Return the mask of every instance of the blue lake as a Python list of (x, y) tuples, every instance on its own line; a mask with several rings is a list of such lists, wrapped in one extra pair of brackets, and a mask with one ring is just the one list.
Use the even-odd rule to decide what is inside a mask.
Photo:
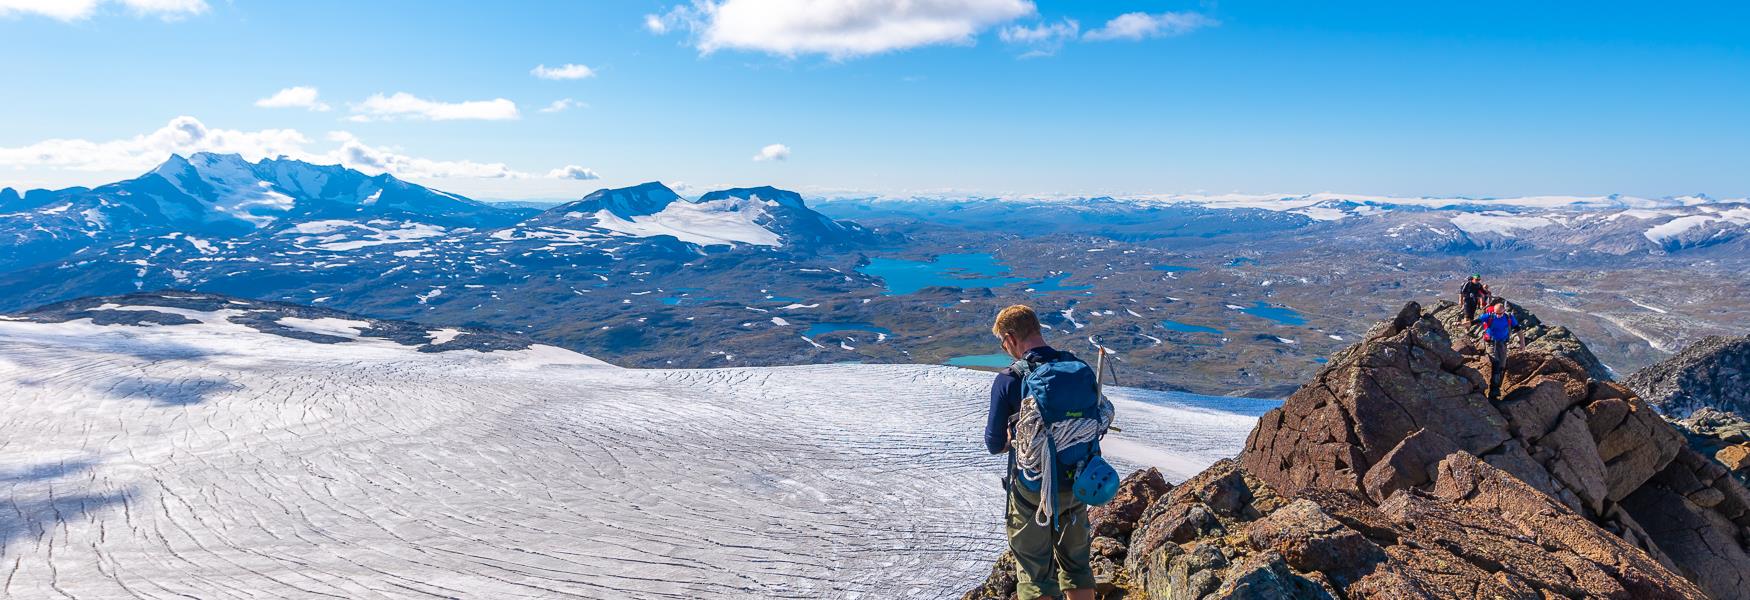
[(1070, 277), (1071, 273), (1065, 272), (1058, 275), (1048, 277), (1041, 281), (1030, 285), (1029, 288), (1035, 293), (1048, 294), (1054, 292), (1076, 292), (1094, 290), (1094, 285), (1064, 285), (1064, 280)]
[(982, 355), (972, 355), (953, 357), (944, 363), (952, 366), (973, 367), (986, 367), (995, 368), (1008, 367), (1015, 360), (1006, 354), (984, 354)]
[(696, 304), (710, 301), (714, 298), (703, 296), (671, 296), (659, 298), (663, 304), (672, 306), (684, 304)]
[(1186, 272), (1199, 270), (1198, 268), (1194, 267), (1174, 265), (1155, 265), (1151, 268), (1158, 271), (1175, 272)]
[(890, 330), (867, 323), (855, 322), (826, 322), (810, 325), (803, 335), (812, 338), (826, 333), (859, 331), (864, 332), (892, 335)]
[(945, 254), (928, 261), (882, 258), (872, 258), (869, 264), (859, 268), (858, 272), (883, 279), (887, 295), (909, 294), (930, 286), (950, 286), (964, 288), (994, 288), (1022, 282), (1026, 279), (1008, 276), (1010, 269), (988, 253), (971, 254)]
[(1258, 260), (1247, 257), (1234, 257), (1228, 264), (1230, 267), (1250, 264), (1251, 265), (1255, 265), (1260, 264)]
[(1219, 335), (1223, 332), (1218, 329), (1202, 326), (1192, 325), (1171, 320), (1164, 320), (1159, 323), (1162, 327), (1170, 331), (1188, 333), (1206, 333)]
[(1272, 306), (1260, 301), (1254, 303), (1254, 307), (1242, 309), (1241, 312), (1254, 316), (1271, 320), (1287, 325), (1296, 326), (1305, 324), (1306, 320), (1291, 308)]

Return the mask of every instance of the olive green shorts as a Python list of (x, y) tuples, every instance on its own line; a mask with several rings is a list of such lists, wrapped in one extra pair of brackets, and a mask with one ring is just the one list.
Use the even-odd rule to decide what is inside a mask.
[(1060, 596), (1061, 591), (1095, 588), (1095, 579), (1090, 564), (1091, 538), (1086, 506), (1075, 499), (1069, 490), (1058, 493), (1058, 531), (1037, 524), (1035, 518), (1039, 495), (1016, 483), (1011, 485), (1008, 501), (1007, 535), (1018, 565), (1017, 590), (1020, 600), (1031, 600), (1044, 596)]

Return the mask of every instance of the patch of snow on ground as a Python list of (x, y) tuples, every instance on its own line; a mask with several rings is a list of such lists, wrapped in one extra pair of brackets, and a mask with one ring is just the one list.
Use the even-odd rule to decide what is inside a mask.
[(430, 343), (436, 345), (445, 344), (455, 339), (463, 333), (461, 330), (450, 328), (445, 328), (427, 332), (430, 337)]
[(364, 321), (326, 317), (314, 319), (295, 317), (283, 317), (278, 319), (277, 323), (291, 328), (309, 332), (340, 337), (357, 338), (362, 330), (369, 328), (370, 324)]
[(1646, 304), (1631, 298), (1627, 298), (1631, 303), (1639, 307), (1661, 314), (1668, 314), (1667, 310)]

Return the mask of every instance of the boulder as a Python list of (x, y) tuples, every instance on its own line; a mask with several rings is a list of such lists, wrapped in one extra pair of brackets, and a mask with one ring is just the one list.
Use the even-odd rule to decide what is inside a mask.
[(1104, 505), (1091, 507), (1089, 511), (1089, 520), (1092, 525), (1093, 534), (1097, 537), (1110, 537), (1122, 542), (1128, 542), (1136, 522), (1149, 505), (1172, 489), (1157, 469), (1150, 468), (1130, 474), (1121, 481), (1117, 492), (1112, 501)]
[(1715, 456), (1717, 460), (1730, 470), (1737, 471), (1750, 470), (1750, 444), (1739, 444), (1722, 448)]

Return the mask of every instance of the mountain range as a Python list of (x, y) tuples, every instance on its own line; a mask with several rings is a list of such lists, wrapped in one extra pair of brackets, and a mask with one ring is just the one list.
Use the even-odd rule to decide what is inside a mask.
[(1729, 291), (1750, 286), (1750, 205), (1741, 200), (1680, 197), (1391, 198), (1331, 194), (1046, 198), (815, 198), (772, 187), (729, 188), (685, 197), (659, 182), (602, 190), (559, 204), (487, 203), (383, 175), (283, 159), (248, 162), (235, 155), (198, 154), (172, 158), (139, 177), (91, 188), (0, 193), (0, 312), (81, 297), (175, 288), (321, 306), (436, 326), (472, 326), (508, 330), (630, 367), (690, 367), (854, 362), (975, 364), (993, 359), (987, 319), (1006, 304), (1030, 303), (1067, 350), (1108, 350), (1133, 385), (1210, 394), (1285, 396), (1327, 356), (1361, 333), (1362, 315), (1387, 311), (1409, 298), (1449, 294), (1467, 273), (1484, 274), (1500, 294), (1538, 309), (1587, 315), (1571, 321), (1606, 367), (1626, 374), (1707, 335), (1744, 335), (1750, 304)]

